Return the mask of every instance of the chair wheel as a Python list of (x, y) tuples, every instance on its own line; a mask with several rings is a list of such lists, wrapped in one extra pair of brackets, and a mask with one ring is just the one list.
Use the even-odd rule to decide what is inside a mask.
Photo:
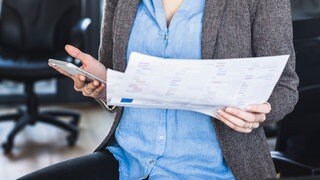
[(2, 147), (4, 151), (4, 154), (9, 154), (11, 151), (13, 147), (13, 144), (11, 143), (4, 143), (3, 142)]
[(67, 142), (69, 146), (74, 146), (75, 145), (78, 138), (78, 133), (72, 133), (74, 134), (69, 134), (71, 135), (67, 136)]

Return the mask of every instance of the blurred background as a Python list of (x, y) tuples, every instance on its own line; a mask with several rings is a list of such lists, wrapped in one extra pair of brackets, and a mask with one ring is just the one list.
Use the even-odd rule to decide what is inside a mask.
[[(52, 57), (74, 63), (80, 66), (78, 62), (64, 53), (63, 48), (66, 43), (74, 45), (97, 58), (100, 39), (100, 26), (103, 8), (103, 0), (0, 0), (0, 142), (2, 146), (0, 157), (0, 180), (15, 179), (34, 170), (68, 159), (91, 153), (97, 145), (101, 142), (111, 126), (113, 115), (106, 111), (90, 98), (86, 98), (74, 91), (72, 81), (59, 75), (47, 66), (47, 60)], [(280, 177), (309, 176), (315, 176), (320, 174), (320, 145), (319, 141), (320, 127), (318, 104), (320, 97), (320, 0), (292, 0), (292, 17), (294, 32), (294, 42), (297, 59), (297, 72), (300, 77), (300, 100), (294, 112), (289, 115), (280, 123), (265, 127), (271, 153)]]
[[(48, 58), (54, 58), (78, 63), (63, 52), (63, 44), (70, 43), (97, 58), (100, 39), (100, 26), (103, 7), (103, 0), (0, 0), (0, 138), (1, 150), (0, 159), (0, 180), (15, 179), (27, 173), (54, 163), (93, 152), (94, 148), (103, 140), (113, 119), (113, 115), (104, 110), (96, 102), (77, 93), (73, 89), (73, 84), (71, 80), (62, 77), (48, 68), (47, 63)], [(39, 122), (42, 117), (45, 121)], [(60, 114), (52, 115), (59, 112)]]

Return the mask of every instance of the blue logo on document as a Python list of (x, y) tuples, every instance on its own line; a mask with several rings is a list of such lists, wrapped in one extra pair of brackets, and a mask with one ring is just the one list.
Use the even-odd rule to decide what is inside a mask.
[(132, 103), (133, 101), (133, 99), (127, 98), (122, 98), (121, 101), (121, 103)]

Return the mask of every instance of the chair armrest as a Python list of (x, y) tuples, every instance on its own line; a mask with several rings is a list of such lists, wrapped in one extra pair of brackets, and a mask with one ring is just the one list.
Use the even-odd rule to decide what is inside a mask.
[(91, 19), (89, 18), (84, 18), (79, 21), (79, 22), (75, 24), (71, 30), (70, 41), (71, 39), (71, 44), (77, 47), (81, 47), (83, 45), (86, 35), (88, 29), (91, 23)]
[(265, 134), (267, 138), (276, 137), (277, 137), (278, 131), (279, 127), (278, 129), (278, 124), (273, 124), (271, 125), (267, 125), (263, 127)]
[(320, 168), (316, 168), (318, 169), (314, 169), (313, 172), (314, 175), (320, 175)]
[(309, 166), (305, 165), (291, 159), (282, 153), (280, 152), (275, 151), (271, 151), (271, 155), (277, 172), (280, 173), (280, 176), (283, 177), (299, 176), (308, 175), (312, 175), (313, 173), (313, 168)]

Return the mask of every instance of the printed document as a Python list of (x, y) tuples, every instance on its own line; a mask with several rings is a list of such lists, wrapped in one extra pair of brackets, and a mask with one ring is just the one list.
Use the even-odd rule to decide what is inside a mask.
[(214, 60), (171, 59), (167, 59), (155, 57), (133, 52), (130, 56), (127, 68), (124, 73), (108, 69), (107, 74), (107, 99), (108, 105), (112, 105), (128, 107), (158, 108), (173, 109), (181, 109), (199, 112), (215, 117), (217, 110), (227, 107), (234, 107), (243, 108), (247, 105), (254, 104), (259, 104), (267, 101), (280, 77), (289, 58), (289, 55), (266, 57)]

